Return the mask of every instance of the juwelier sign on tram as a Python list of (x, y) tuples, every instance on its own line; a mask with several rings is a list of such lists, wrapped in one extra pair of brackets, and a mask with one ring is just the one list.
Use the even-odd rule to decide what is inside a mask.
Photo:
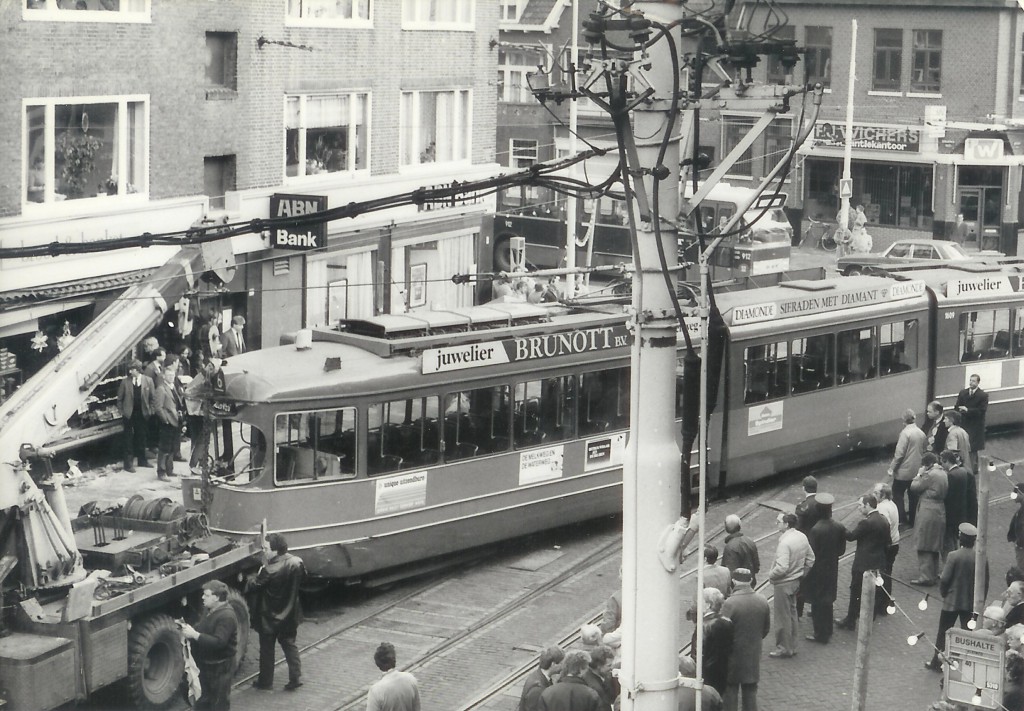
[[(327, 222), (320, 222), (311, 224), (279, 225), (270, 230), (270, 248), (304, 251), (326, 247)], [(327, 210), (327, 196), (318, 196), (274, 194), (270, 198), (270, 218), (275, 219), (299, 218)]]
[(427, 374), (461, 370), (492, 365), (544, 359), (596, 351), (630, 347), (630, 331), (623, 325), (573, 330), (564, 332), (506, 339), (489, 343), (480, 343), (423, 350), (422, 358), (422, 373)]

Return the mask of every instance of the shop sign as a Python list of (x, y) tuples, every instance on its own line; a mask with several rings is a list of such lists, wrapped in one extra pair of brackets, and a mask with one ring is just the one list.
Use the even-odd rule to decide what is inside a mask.
[(965, 141), (964, 153), (966, 161), (973, 163), (982, 163), (999, 160), (1004, 157), (1004, 143), (1002, 139), (996, 138), (967, 138)]
[[(852, 148), (857, 149), (902, 152), (920, 152), (920, 129), (904, 126), (889, 126), (854, 124), (851, 139)], [(846, 141), (846, 126), (841, 123), (820, 122), (815, 125), (813, 137), (815, 146), (844, 148)]]
[(989, 276), (966, 279), (955, 279), (947, 282), (945, 291), (947, 298), (967, 298), (986, 297), (994, 295), (1007, 295), (1015, 293), (1020, 288), (1020, 281), (1016, 283), (1016, 289), (1008, 276), (999, 276)]
[[(274, 248), (304, 251), (326, 247), (326, 222), (312, 223), (301, 223), (294, 226), (278, 223), (271, 229), (270, 246)], [(275, 219), (299, 218), (327, 210), (327, 196), (273, 194), (270, 198), (270, 218)]]

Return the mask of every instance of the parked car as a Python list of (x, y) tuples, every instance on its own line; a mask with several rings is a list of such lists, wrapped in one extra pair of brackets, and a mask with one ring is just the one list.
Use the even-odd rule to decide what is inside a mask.
[(896, 241), (880, 253), (854, 253), (837, 259), (837, 268), (841, 274), (852, 275), (868, 273), (874, 269), (911, 263), (952, 262), (982, 261), (968, 253), (956, 242), (927, 239), (905, 239)]

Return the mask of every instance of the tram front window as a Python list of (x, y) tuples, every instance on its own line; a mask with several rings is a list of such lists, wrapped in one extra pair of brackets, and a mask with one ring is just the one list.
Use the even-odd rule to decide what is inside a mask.
[(340, 408), (277, 414), (275, 425), (275, 448), (276, 456), (275, 481), (279, 484), (291, 484), (312, 481), (346, 479), (355, 477), (356, 419), (356, 408)]
[(233, 484), (246, 484), (254, 481), (262, 475), (266, 461), (267, 439), (260, 429), (248, 423), (224, 419), (220, 420), (205, 420), (198, 440), (192, 444), (195, 450), (190, 460), (197, 465), (205, 461), (209, 471), (215, 476), (228, 480)]

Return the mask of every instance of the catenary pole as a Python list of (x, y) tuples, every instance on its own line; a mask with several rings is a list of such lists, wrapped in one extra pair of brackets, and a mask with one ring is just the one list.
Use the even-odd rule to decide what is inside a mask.
[[(634, 340), (631, 357), (630, 430), (623, 471), (623, 591), (622, 604), (623, 654), (620, 675), (624, 711), (675, 711), (677, 707), (678, 658), (680, 628), (678, 580), (674, 565), (670, 572), (657, 555), (661, 536), (677, 522), (680, 506), (680, 448), (674, 414), (677, 322), (662, 271), (654, 232), (645, 224), (640, 229), (635, 263), (640, 265), (633, 277)], [(673, 59), (664, 36), (651, 44), (647, 79), (654, 92), (650, 101), (644, 102), (634, 111), (634, 134), (646, 138), (637, 150), (648, 196), (655, 184), (646, 169), (654, 169), (660, 143), (666, 138), (666, 122), (673, 91)], [(662, 164), (668, 175), (658, 183), (659, 212), (668, 218), (660, 220), (661, 242), (669, 267), (677, 265), (677, 230), (673, 224), (679, 208), (679, 135), (669, 141)], [(647, 0), (634, 3), (630, 10), (642, 12), (648, 19), (668, 26), (678, 48), (681, 34), (677, 22), (682, 16), (681, 4)]]
[[(577, 214), (577, 199), (571, 195), (566, 197), (566, 269), (573, 269), (576, 265)], [(572, 0), (571, 63), (573, 71), (577, 71), (579, 62), (579, 0)], [(569, 101), (569, 155), (574, 156), (578, 153), (578, 101)], [(575, 276), (570, 274), (566, 278), (566, 295), (571, 299), (575, 286)], [(575, 162), (569, 169), (569, 176), (575, 180), (578, 176)]]
[[(843, 179), (849, 181), (851, 177), (852, 143), (853, 137), (854, 94), (854, 88), (856, 76), (856, 54), (858, 22), (854, 18), (851, 22), (851, 46), (848, 76), (848, 86), (845, 129), (843, 172)], [(850, 205), (850, 196), (841, 197), (841, 207), (838, 221), (840, 230), (848, 230)]]
[(852, 711), (865, 711), (868, 686), (868, 674), (871, 636), (874, 614), (876, 587), (876, 578), (880, 575), (874, 571), (865, 571), (862, 577), (861, 600), (860, 612), (857, 624), (857, 644), (855, 656), (854, 685), (852, 703), (851, 707)]

